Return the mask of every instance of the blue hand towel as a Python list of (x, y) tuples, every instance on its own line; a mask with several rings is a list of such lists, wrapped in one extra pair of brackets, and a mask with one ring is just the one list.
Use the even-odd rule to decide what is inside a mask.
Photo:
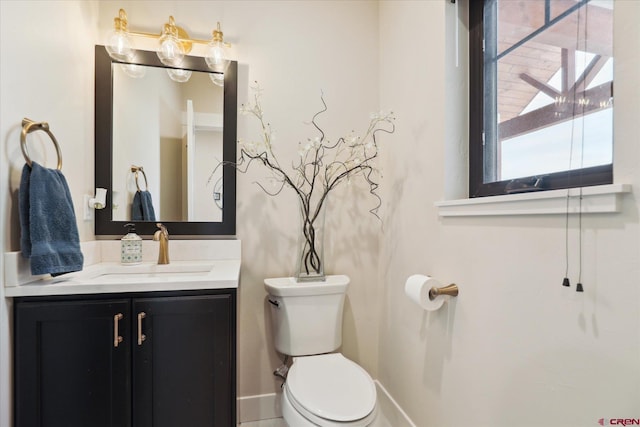
[(155, 214), (153, 206), (150, 192), (145, 190), (138, 190), (134, 196), (132, 207), (132, 221), (155, 221)]
[(32, 275), (50, 274), (53, 276), (81, 270), (83, 266), (83, 256), (80, 248), (79, 237), (71, 195), (65, 178), (59, 170), (48, 169), (41, 166), (37, 162), (32, 162), (32, 166), (25, 165), (22, 172), (19, 194), (19, 211), (21, 230), (21, 251), (24, 257), (30, 258), (31, 270)]

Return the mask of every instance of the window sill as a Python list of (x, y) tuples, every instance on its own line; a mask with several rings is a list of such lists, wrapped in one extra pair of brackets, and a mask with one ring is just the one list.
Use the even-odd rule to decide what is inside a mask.
[[(580, 188), (572, 188), (537, 192), (485, 197), (435, 202), (440, 217), (469, 216), (494, 216), (517, 215), (567, 214), (567, 190), (569, 194), (569, 213), (579, 213), (580, 209), (579, 199), (580, 193)], [(631, 192), (631, 184), (612, 184), (582, 188), (582, 214), (597, 213), (615, 213), (621, 211), (621, 201), (623, 194)]]

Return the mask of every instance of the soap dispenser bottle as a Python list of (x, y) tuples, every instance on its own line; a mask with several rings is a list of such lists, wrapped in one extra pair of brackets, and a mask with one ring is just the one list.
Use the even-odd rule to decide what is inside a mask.
[(128, 228), (128, 232), (121, 240), (121, 263), (127, 265), (134, 265), (142, 262), (142, 239), (135, 231), (135, 224), (128, 223), (124, 226)]

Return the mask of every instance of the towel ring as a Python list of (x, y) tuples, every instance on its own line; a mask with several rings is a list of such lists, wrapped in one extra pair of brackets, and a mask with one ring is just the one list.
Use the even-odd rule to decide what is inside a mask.
[(48, 134), (54, 145), (56, 150), (58, 160), (57, 169), (61, 171), (62, 165), (62, 157), (59, 145), (55, 137), (51, 131), (47, 122), (36, 122), (25, 117), (22, 121), (21, 144), (21, 149), (27, 164), (32, 168), (32, 162), (29, 155), (26, 142), (26, 137), (28, 133), (40, 130), (45, 132)]
[(145, 182), (145, 190), (148, 191), (148, 181), (145, 173), (142, 166), (136, 166), (132, 165), (131, 168), (131, 172), (134, 173), (135, 183), (138, 191), (141, 191), (138, 180), (139, 175), (138, 172), (142, 172)]

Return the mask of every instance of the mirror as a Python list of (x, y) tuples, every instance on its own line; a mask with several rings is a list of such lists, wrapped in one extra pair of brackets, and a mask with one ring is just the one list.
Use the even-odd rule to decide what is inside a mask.
[[(237, 62), (231, 61), (223, 76), (210, 71), (202, 57), (185, 56), (181, 70), (165, 67), (153, 52), (137, 51), (131, 63), (122, 63), (111, 58), (103, 46), (95, 46), (95, 153), (96, 187), (107, 188), (107, 208), (96, 211), (96, 235), (119, 236), (125, 234), (124, 224), (135, 222), (138, 234), (149, 235), (155, 233), (157, 221), (165, 224), (172, 235), (235, 235), (235, 168), (230, 164), (213, 171), (221, 161), (234, 162), (236, 156)], [(168, 74), (178, 75), (191, 71), (191, 77), (184, 83), (173, 81)], [(140, 206), (145, 208), (142, 216)]]
[[(113, 105), (112, 128), (112, 186), (113, 190), (112, 219), (116, 221), (142, 220), (220, 222), (222, 218), (222, 170), (218, 168), (212, 176), (212, 165), (222, 162), (223, 132), (223, 87), (213, 84), (208, 72), (192, 71), (187, 82), (174, 81), (169, 76), (166, 69), (147, 66), (112, 64)], [(142, 199), (150, 204), (148, 211), (140, 209)]]

